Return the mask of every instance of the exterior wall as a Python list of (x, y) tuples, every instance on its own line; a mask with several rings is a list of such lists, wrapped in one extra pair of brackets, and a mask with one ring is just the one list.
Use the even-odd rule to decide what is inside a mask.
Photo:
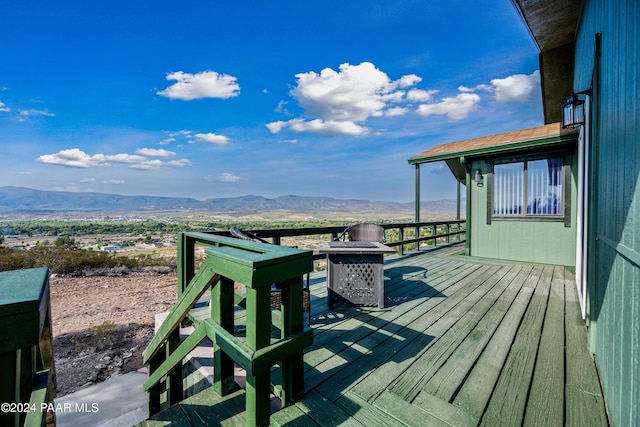
[[(578, 91), (589, 87), (594, 73), (594, 100), (591, 127), (592, 185), (590, 193), (589, 269), (588, 278), (590, 345), (595, 354), (613, 426), (640, 426), (640, 71), (640, 35), (638, 27), (640, 20), (640, 2), (636, 0), (585, 0), (576, 43), (574, 90)], [(601, 33), (601, 60), (595, 60), (595, 33)]]
[(575, 208), (577, 201), (577, 193), (576, 174), (577, 168), (576, 157), (574, 154), (572, 168), (571, 191), (571, 218), (570, 227), (566, 227), (563, 221), (557, 222), (512, 219), (492, 219), (490, 224), (487, 224), (489, 188), (486, 184), (490, 178), (491, 168), (482, 160), (471, 161), (471, 170), (480, 169), (484, 176), (484, 184), (480, 186), (471, 180), (469, 186), (471, 205), (470, 221), (471, 219), (470, 255), (474, 256), (519, 261), (568, 266), (575, 266), (576, 254), (576, 217)]

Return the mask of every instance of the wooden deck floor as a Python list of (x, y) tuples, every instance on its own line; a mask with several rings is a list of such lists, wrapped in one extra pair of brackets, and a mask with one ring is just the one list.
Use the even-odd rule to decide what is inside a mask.
[[(585, 326), (580, 318), (573, 276), (561, 267), (491, 262), (458, 256), (460, 248), (456, 246), (426, 254), (387, 258), (385, 262), (386, 308), (338, 306), (329, 311), (326, 302), (326, 283), (322, 273), (312, 277), (312, 325), (315, 331), (314, 345), (305, 352), (305, 396), (297, 403), (272, 414), (272, 425), (368, 426), (520, 426), (607, 426), (607, 417), (594, 363), (587, 350)], [(215, 396), (208, 392), (182, 404), (185, 414), (197, 408), (217, 425), (243, 425), (242, 397), (232, 397), (239, 406), (236, 414), (225, 411), (207, 415), (203, 405), (214, 405)]]

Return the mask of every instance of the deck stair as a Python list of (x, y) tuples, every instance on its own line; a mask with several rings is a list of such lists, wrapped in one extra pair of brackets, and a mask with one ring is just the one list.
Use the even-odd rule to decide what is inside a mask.
[[(302, 277), (312, 269), (312, 251), (247, 241), (201, 233), (184, 233), (180, 236), (179, 299), (142, 355), (150, 376), (143, 386), (148, 393), (148, 409), (150, 417), (163, 419), (167, 417), (178, 425), (189, 424), (184, 411), (178, 409), (197, 407), (195, 425), (211, 417), (236, 417), (231, 425), (238, 425), (238, 417), (243, 418), (246, 426), (269, 425), (271, 382), (271, 367), (279, 364), (281, 375), (278, 395), (284, 406), (293, 403), (304, 391), (303, 350), (313, 343), (313, 331), (304, 325), (302, 307)], [(183, 401), (182, 360), (208, 337), (213, 343), (214, 379), (212, 388)], [(180, 325), (207, 290), (211, 293), (209, 318), (200, 322), (190, 336), (181, 342), (180, 337)], [(241, 301), (246, 310), (246, 337), (238, 336), (234, 318), (235, 306)], [(280, 310), (272, 310), (270, 306), (271, 285), (276, 282), (282, 290), (282, 305)], [(246, 370), (246, 390), (239, 390), (234, 379), (234, 364)], [(194, 253), (196, 245), (204, 245), (206, 258), (196, 273)], [(239, 285), (244, 285), (242, 297), (238, 298), (236, 291)], [(281, 331), (278, 337), (272, 337), (272, 326)], [(159, 413), (176, 404), (181, 406)], [(154, 425), (153, 420), (149, 420), (146, 425)]]

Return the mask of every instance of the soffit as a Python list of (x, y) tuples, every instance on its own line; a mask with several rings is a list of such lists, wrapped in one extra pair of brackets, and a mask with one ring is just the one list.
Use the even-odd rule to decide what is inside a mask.
[(524, 21), (538, 47), (541, 53), (574, 42), (581, 9), (581, 0), (511, 0)]

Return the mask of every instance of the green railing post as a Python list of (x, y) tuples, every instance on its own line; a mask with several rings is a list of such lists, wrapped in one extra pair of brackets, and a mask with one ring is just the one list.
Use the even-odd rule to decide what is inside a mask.
[[(302, 304), (303, 305), (303, 277), (297, 277), (285, 282), (282, 292), (282, 303), (281, 334), (282, 338), (293, 335), (300, 332), (304, 329)], [(303, 354), (300, 352), (283, 361), (282, 366), (282, 393), (281, 398), (284, 404), (290, 404), (302, 394), (304, 390), (304, 385), (303, 376), (299, 374), (304, 371)]]
[[(232, 335), (234, 331), (234, 285), (233, 281), (227, 278), (222, 278), (219, 282), (212, 287), (211, 294), (211, 319)], [(234, 360), (220, 348), (219, 344), (214, 342), (213, 350), (214, 364), (214, 390), (219, 396), (224, 396), (234, 391), (236, 387), (234, 379)]]
[[(183, 398), (183, 386), (182, 365), (180, 364), (172, 369), (167, 376), (166, 393), (167, 391), (167, 401), (169, 406), (180, 402)], [(171, 334), (166, 344), (166, 358), (169, 358), (174, 351), (178, 348), (181, 343), (180, 334), (180, 329), (176, 328)]]
[(178, 298), (182, 295), (186, 289), (186, 288), (195, 275), (195, 240), (186, 233), (183, 232), (178, 234), (177, 245), (177, 269), (178, 291)]

